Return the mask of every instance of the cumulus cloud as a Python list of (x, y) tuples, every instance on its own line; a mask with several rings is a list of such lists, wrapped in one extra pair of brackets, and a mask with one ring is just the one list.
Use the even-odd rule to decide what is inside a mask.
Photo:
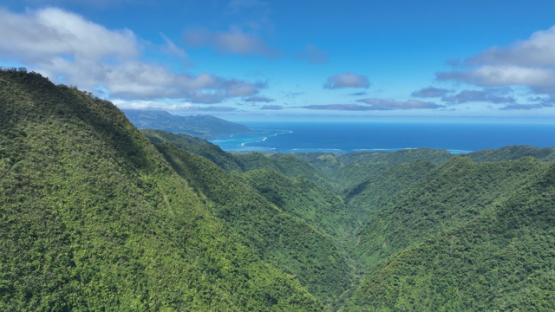
[(171, 104), (163, 102), (146, 100), (138, 101), (113, 100), (113, 102), (118, 108), (123, 109), (153, 110), (178, 111), (190, 111), (197, 112), (195, 111), (210, 112), (225, 112), (234, 111), (237, 109), (233, 107), (223, 106), (196, 106), (190, 103), (175, 104)]
[(262, 110), (279, 110), (283, 109), (283, 107), (279, 105), (265, 105), (260, 108)]
[(112, 31), (83, 19), (81, 16), (54, 8), (47, 8), (38, 11), (21, 14), (14, 14), (4, 9), (0, 10), (0, 31), (2, 35), (0, 39), (0, 56), (5, 57), (22, 58), (26, 60), (37, 62), (49, 62), (53, 57), (72, 56), (77, 59), (84, 59), (97, 60), (110, 57), (119, 58), (125, 58), (138, 56), (138, 45), (134, 34), (129, 29)]
[(427, 109), (435, 109), (444, 107), (432, 102), (425, 102), (413, 100), (403, 101), (398, 101), (391, 99), (385, 99), (369, 98), (358, 101), (368, 105), (350, 104), (336, 104), (303, 106), (302, 108), (317, 110), (334, 110), (357, 111), (398, 110)]
[(296, 56), (301, 60), (306, 61), (310, 64), (326, 64), (328, 63), (328, 59), (327, 52), (319, 49), (314, 45), (310, 44), (306, 46), (303, 53), (300, 53)]
[(223, 106), (210, 106), (208, 107), (197, 107), (196, 111), (211, 112), (228, 112), (235, 111), (236, 109), (235, 107)]
[(260, 96), (253, 96), (245, 99), (245, 102), (266, 102), (266, 103), (274, 101), (275, 100), (266, 97)]
[(483, 52), (474, 57), (468, 59), (464, 62), (471, 65), (496, 65), (529, 66), (544, 66), (555, 67), (555, 25), (549, 29), (538, 31), (532, 34), (529, 39), (515, 42), (507, 47), (503, 48), (494, 47)]
[(190, 103), (174, 104), (169, 104), (161, 102), (153, 101), (132, 101), (116, 100), (112, 100), (113, 104), (117, 106), (118, 108), (123, 109), (151, 110), (160, 110), (175, 111), (196, 110), (196, 107)]
[(502, 93), (506, 93), (506, 90), (492, 89), (488, 89), (484, 90), (464, 90), (454, 95), (450, 96), (446, 96), (442, 97), (443, 101), (450, 104), (459, 104), (471, 102), (486, 102), (496, 104), (507, 104), (516, 102), (515, 98), (511, 96), (502, 96), (498, 94)]
[(304, 108), (314, 110), (336, 110), (355, 111), (365, 111), (372, 110), (372, 108), (368, 106), (364, 106), (356, 104), (330, 104), (326, 105), (311, 105), (301, 107)]
[(424, 109), (434, 109), (441, 108), (444, 106), (431, 102), (427, 102), (415, 100), (399, 101), (392, 99), (366, 98), (357, 101), (370, 105), (369, 107), (373, 110), (401, 110)]
[[(79, 15), (55, 8), (48, 8), (19, 14), (0, 9), (0, 56), (6, 59), (14, 60), (61, 82), (89, 89), (106, 89), (111, 97), (131, 99), (180, 98), (197, 103), (217, 103), (228, 98), (252, 96), (267, 84), (258, 82), (253, 83), (232, 79), (227, 79), (204, 73), (197, 75), (173, 72), (159, 64), (141, 62), (140, 57), (141, 47), (137, 38), (130, 30), (111, 30), (86, 20)], [(161, 35), (166, 42), (168, 51), (177, 55), (186, 56), (186, 52), (176, 47), (167, 37)]]
[(462, 63), (470, 68), (466, 70), (456, 70), (448, 72), (440, 72), (436, 74), (437, 80), (452, 80), (480, 86), (524, 86), (530, 88), (534, 93), (555, 95), (555, 25), (549, 29), (535, 32), (527, 39), (516, 42), (506, 47), (494, 47), (468, 59)]
[(225, 54), (252, 55), (257, 55), (272, 59), (280, 57), (281, 53), (277, 50), (269, 46), (260, 38), (256, 34), (250, 33), (245, 33), (243, 30), (236, 26), (231, 26), (229, 31), (210, 31), (203, 29), (185, 31), (183, 36), (184, 40), (188, 45), (200, 47), (209, 47), (220, 53)]
[(489, 65), (485, 65), (469, 71), (460, 71), (442, 72), (435, 74), (439, 80), (456, 80), (471, 84), (482, 86), (501, 86), (520, 85), (534, 87), (538, 87), (555, 86), (555, 71), (545, 68), (527, 67), (507, 65), (495, 66)]
[(327, 78), (327, 82), (325, 83), (324, 88), (328, 89), (347, 88), (367, 88), (370, 86), (370, 82), (366, 76), (350, 73), (346, 73), (342, 74), (338, 74), (331, 76)]
[(429, 87), (420, 89), (411, 93), (411, 96), (415, 97), (424, 98), (430, 98), (441, 97), (445, 95), (451, 91), (449, 90), (440, 88), (436, 88), (431, 86)]

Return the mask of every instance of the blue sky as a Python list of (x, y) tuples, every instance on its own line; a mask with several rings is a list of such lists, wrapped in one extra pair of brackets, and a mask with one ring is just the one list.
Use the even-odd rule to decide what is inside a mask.
[(359, 120), (407, 118), (446, 120), (450, 118), (555, 117), (555, 1), (522, 0), (488, 1), (317, 1), (207, 0), (203, 1), (99, 0), (5, 0), (0, 2), (0, 67), (24, 66), (47, 76), (53, 81), (76, 86), (112, 101), (121, 108), (162, 109), (179, 114), (213, 114), (233, 120)]

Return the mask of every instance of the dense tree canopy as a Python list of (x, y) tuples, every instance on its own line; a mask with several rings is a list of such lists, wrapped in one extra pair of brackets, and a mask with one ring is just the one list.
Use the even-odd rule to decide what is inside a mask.
[(19, 69), (0, 70), (0, 311), (326, 311), (550, 311), (555, 309), (555, 201), (555, 149), (518, 146), (454, 156), (443, 150), (421, 149), (393, 152), (277, 154), (273, 153), (230, 154), (200, 138), (154, 130), (138, 131), (114, 105), (73, 87), (55, 85), (38, 74)]

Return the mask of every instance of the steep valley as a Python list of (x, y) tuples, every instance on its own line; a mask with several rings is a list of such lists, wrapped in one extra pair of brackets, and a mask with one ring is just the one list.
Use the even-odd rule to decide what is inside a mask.
[(555, 149), (515, 146), (454, 156), (444, 150), (420, 149), (386, 152), (281, 154), (277, 153), (232, 154), (200, 138), (149, 129), (138, 130), (115, 105), (74, 88), (52, 83), (40, 75), (19, 70), (1, 70), (0, 75), (0, 311), (456, 311), (555, 311), (555, 172)]

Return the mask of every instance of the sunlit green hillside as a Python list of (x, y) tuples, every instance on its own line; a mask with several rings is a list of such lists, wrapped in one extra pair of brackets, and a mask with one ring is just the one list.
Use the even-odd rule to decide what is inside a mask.
[(454, 156), (443, 150), (417, 149), (392, 152), (279, 154), (275, 153), (231, 154), (204, 140), (192, 136), (147, 129), (140, 131), (113, 104), (71, 87), (55, 85), (38, 74), (19, 70), (0, 70), (0, 311), (555, 311), (555, 179), (554, 148), (515, 146)]
[(182, 173), (178, 173), (164, 155), (111, 104), (69, 87), (54, 85), (39, 75), (16, 71), (0, 71), (0, 311), (89, 311), (93, 310), (172, 311), (248, 311), (319, 311), (323, 307), (294, 277), (261, 260), (256, 250), (243, 244), (245, 240), (213, 214), (205, 198), (197, 194)]

